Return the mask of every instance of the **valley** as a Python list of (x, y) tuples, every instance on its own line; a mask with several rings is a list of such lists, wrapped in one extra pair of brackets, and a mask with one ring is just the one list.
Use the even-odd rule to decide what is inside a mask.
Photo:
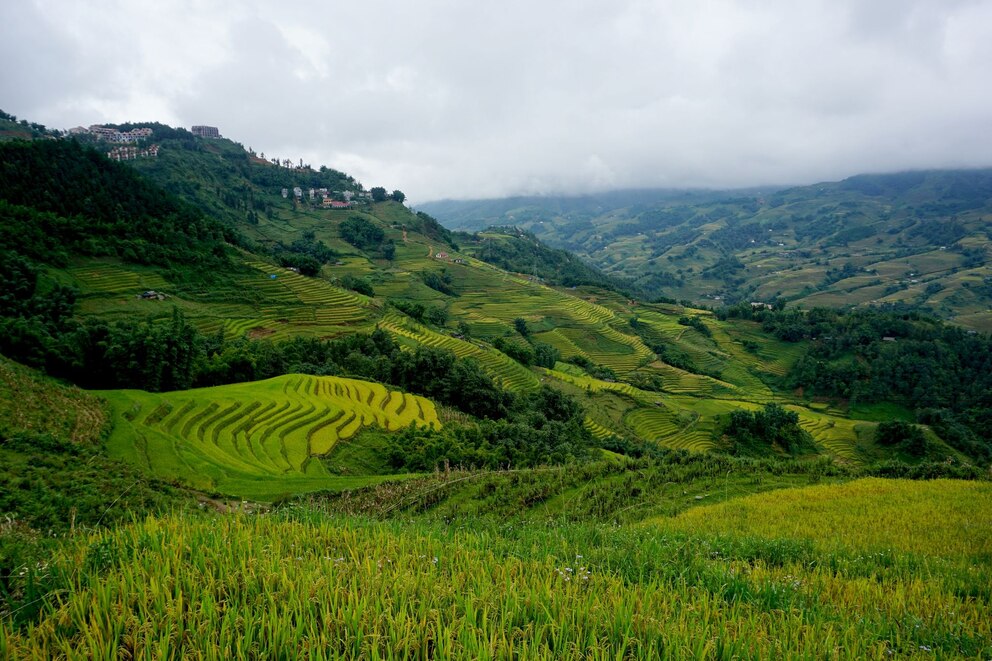
[[(736, 201), (731, 216), (713, 215), (692, 239), (626, 233), (620, 211), (609, 245), (577, 231), (572, 245), (604, 270), (541, 242), (563, 245), (571, 218), (557, 219), (556, 235), (480, 224), (474, 232), (452, 232), (427, 213), (406, 207), (401, 192), (365, 187), (340, 171), (269, 164), (233, 142), (149, 123), (157, 155), (121, 164), (70, 140), (0, 141), (0, 251), (5, 265), (0, 310), (0, 645), (0, 657), (268, 657), (291, 651), (306, 658), (649, 658), (986, 656), (992, 648), (989, 611), (992, 341), (985, 332), (979, 283), (985, 271), (981, 210), (959, 210), (967, 234), (939, 249), (894, 256), (886, 242), (852, 232), (844, 252), (807, 248), (811, 224), (796, 223), (733, 255), (713, 248), (718, 237), (749, 233), (806, 208), (804, 193), (776, 191), (745, 220)], [(868, 266), (879, 277), (919, 279), (900, 290), (909, 301), (922, 284), (927, 305), (865, 309)], [(643, 268), (649, 242), (675, 242), (650, 260), (687, 265), (668, 285)], [(905, 243), (922, 224), (895, 217)], [(927, 316), (944, 299), (954, 324)]]

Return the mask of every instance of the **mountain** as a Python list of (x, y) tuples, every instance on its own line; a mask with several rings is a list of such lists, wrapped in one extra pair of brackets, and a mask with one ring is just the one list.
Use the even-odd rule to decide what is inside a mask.
[(442, 201), (418, 206), (454, 229), (480, 229), (489, 225), (518, 226), (551, 245), (571, 250), (608, 274), (620, 277), (651, 294), (705, 305), (782, 299), (793, 305), (839, 307), (870, 305), (923, 310), (975, 330), (992, 330), (992, 242), (992, 170), (925, 171), (851, 177), (842, 181), (785, 189), (709, 191), (622, 191), (601, 195), (473, 201)]

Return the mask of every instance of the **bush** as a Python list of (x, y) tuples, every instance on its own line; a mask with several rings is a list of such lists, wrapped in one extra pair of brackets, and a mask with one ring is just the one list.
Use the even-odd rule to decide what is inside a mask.
[(929, 444), (923, 432), (919, 427), (901, 421), (881, 422), (875, 429), (875, 441), (880, 445), (899, 449), (915, 457), (921, 457), (928, 453)]
[(730, 422), (724, 430), (735, 442), (731, 450), (736, 454), (747, 453), (748, 451), (768, 449), (776, 445), (791, 454), (814, 448), (812, 436), (800, 427), (798, 414), (773, 403), (765, 406), (764, 410), (753, 412), (741, 410), (732, 412)]
[(374, 297), (375, 295), (374, 289), (371, 283), (367, 280), (363, 278), (349, 275), (345, 275), (341, 280), (341, 286), (345, 288), (370, 297)]

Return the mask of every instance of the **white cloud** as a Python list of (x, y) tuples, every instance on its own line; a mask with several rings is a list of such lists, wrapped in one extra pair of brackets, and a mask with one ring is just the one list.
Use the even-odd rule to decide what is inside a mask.
[(457, 3), (446, 0), (349, 3), (180, 0), (80, 3), (67, 0), (10, 0), (0, 23), (0, 53), (6, 65), (0, 83), (0, 108), (59, 128), (97, 122), (154, 119), (182, 125), (217, 124), (224, 134), (269, 155), (321, 163), (349, 172), (367, 184), (403, 189), (412, 200), (637, 186), (740, 185), (835, 178), (859, 172), (922, 167), (992, 165), (992, 91), (986, 83), (988, 62), (992, 61), (992, 3), (980, 0), (811, 0), (806, 2), (719, 0)]

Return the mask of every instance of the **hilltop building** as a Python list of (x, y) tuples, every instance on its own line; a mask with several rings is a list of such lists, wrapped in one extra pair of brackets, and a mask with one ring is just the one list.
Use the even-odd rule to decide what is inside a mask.
[(195, 135), (202, 138), (220, 138), (221, 136), (217, 127), (201, 125), (191, 126), (191, 132)]

